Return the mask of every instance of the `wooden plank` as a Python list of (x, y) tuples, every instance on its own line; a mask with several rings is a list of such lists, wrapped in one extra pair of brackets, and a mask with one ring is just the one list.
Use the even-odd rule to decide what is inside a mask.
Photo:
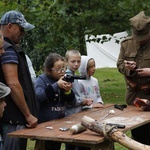
[[(144, 112), (141, 110), (133, 106), (126, 106), (128, 107), (123, 110), (124, 111), (117, 109), (114, 108), (113, 104), (108, 104), (110, 105), (105, 105), (104, 108), (90, 109), (68, 117), (50, 121), (43, 123), (39, 124), (36, 128), (30, 129), (24, 129), (9, 133), (9, 136), (19, 137), (26, 138), (34, 139), (49, 140), (58, 141), (66, 143), (75, 143), (82, 144), (87, 143), (90, 145), (94, 144), (98, 144), (105, 141), (104, 137), (99, 135), (99, 134), (87, 130), (79, 134), (72, 135), (69, 131), (63, 131), (65, 132), (59, 131), (60, 126), (61, 127), (66, 127), (70, 128), (72, 125), (77, 124), (81, 122), (81, 118), (86, 115), (96, 120), (100, 121), (104, 123), (112, 123), (125, 124), (126, 128), (121, 130), (124, 132), (132, 129), (147, 123), (150, 122), (150, 118), (149, 116), (150, 112)], [(114, 115), (110, 115), (104, 119), (100, 120), (100, 118), (107, 114), (112, 108), (115, 112), (116, 113)], [(51, 130), (45, 128), (49, 126), (54, 128)]]

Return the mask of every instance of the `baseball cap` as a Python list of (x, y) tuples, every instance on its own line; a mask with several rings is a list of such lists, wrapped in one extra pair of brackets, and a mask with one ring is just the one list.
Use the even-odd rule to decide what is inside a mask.
[(147, 39), (147, 38), (150, 34), (150, 19), (149, 17), (145, 15), (144, 11), (141, 11), (141, 12), (132, 18), (129, 19), (130, 23), (131, 21), (132, 31), (132, 35), (134, 39), (138, 41), (142, 41), (146, 39)]
[(11, 90), (10, 89), (9, 87), (4, 84), (0, 82), (0, 99), (3, 98), (9, 94)]
[(2, 17), (0, 23), (1, 25), (5, 25), (9, 23), (12, 23), (17, 24), (22, 27), (26, 30), (30, 30), (34, 28), (35, 26), (27, 22), (22, 13), (19, 12), (14, 10), (13, 10), (6, 12)]

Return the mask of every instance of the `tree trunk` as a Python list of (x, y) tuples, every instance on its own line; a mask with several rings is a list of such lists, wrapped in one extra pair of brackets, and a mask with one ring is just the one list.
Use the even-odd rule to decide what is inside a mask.
[(150, 146), (142, 144), (136, 141), (135, 141), (127, 136), (122, 132), (118, 130), (117, 129), (115, 126), (106, 125), (106, 124), (98, 122), (98, 121), (91, 118), (87, 116), (84, 116), (81, 121), (81, 125), (82, 125), (92, 131), (98, 133), (103, 136), (105, 136), (105, 137), (117, 142), (122, 145), (130, 149), (131, 150), (150, 150)]

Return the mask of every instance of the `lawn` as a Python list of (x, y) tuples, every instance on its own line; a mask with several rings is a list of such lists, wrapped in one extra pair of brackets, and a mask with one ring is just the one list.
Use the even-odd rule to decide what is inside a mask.
[[(120, 104), (124, 104), (125, 102), (124, 98), (125, 94), (125, 83), (123, 75), (120, 74), (116, 68), (100, 68), (102, 69), (97, 69), (94, 76), (98, 79), (100, 86), (100, 92), (103, 100), (105, 104), (108, 103)], [(115, 150), (126, 150), (128, 149), (124, 147), (119, 144), (116, 143), (115, 146)], [(29, 141), (27, 150), (33, 150), (34, 142), (35, 141)], [(61, 150), (65, 150), (64, 147), (64, 145), (63, 144)], [(130, 132), (128, 132), (127, 135), (130, 136)]]
[(115, 68), (104, 68), (100, 69), (97, 69), (94, 76), (98, 79), (100, 86), (100, 92), (102, 96), (104, 103), (117, 103), (121, 104), (126, 102), (124, 100), (125, 92), (125, 83), (123, 75), (119, 73), (117, 69)]

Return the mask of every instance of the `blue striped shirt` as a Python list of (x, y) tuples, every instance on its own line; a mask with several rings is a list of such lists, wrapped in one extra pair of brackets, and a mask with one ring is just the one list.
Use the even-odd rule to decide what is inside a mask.
[(9, 48), (2, 54), (1, 59), (1, 65), (9, 63), (19, 64), (18, 57), (16, 53), (13, 48)]

